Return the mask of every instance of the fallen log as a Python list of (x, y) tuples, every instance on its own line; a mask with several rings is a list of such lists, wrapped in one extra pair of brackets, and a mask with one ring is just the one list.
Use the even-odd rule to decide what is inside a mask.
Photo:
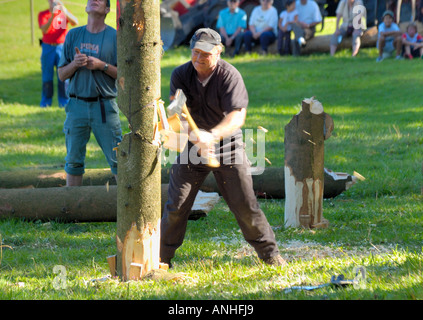
[[(314, 37), (307, 42), (305, 47), (301, 49), (301, 54), (324, 53), (329, 52), (330, 48), (331, 35), (327, 35), (319, 36)], [(373, 27), (366, 30), (363, 34), (361, 38), (361, 48), (372, 47), (376, 46), (378, 32), (377, 27)], [(352, 49), (352, 37), (344, 37), (341, 43), (338, 45), (337, 50), (346, 49)]]
[[(324, 35), (316, 36), (309, 40), (307, 42), (304, 48), (301, 49), (301, 54), (324, 53), (328, 53), (330, 50), (330, 42), (332, 34), (328, 35)], [(361, 38), (361, 48), (374, 47), (376, 46), (377, 38), (377, 28), (376, 26), (366, 30), (363, 34)], [(338, 44), (337, 50), (344, 49), (351, 49), (352, 45), (352, 37), (345, 37), (339, 45)], [(268, 54), (279, 54), (277, 50), (277, 40), (268, 47)], [(235, 48), (231, 47), (226, 49), (225, 55), (230, 56)], [(262, 49), (259, 45), (253, 46), (253, 51), (258, 52)]]
[[(51, 188), (64, 186), (66, 183), (66, 175), (64, 171), (50, 170), (24, 170), (22, 171), (0, 172), (0, 188)], [(262, 174), (253, 174), (253, 186), (257, 196), (261, 198), (269, 198), (280, 199), (285, 198), (284, 175), (284, 169), (277, 167), (267, 167), (263, 169), (261, 168), (251, 169), (262, 171)], [(333, 198), (345, 191), (356, 182), (355, 177), (345, 173), (334, 172), (325, 168), (324, 177), (324, 198)], [(115, 185), (116, 183), (109, 169), (87, 169), (84, 175), (83, 186), (90, 186)], [(205, 192), (219, 192), (215, 179), (213, 174), (210, 174), (202, 185), (201, 190)], [(161, 183), (166, 185), (169, 181), (169, 169), (164, 167), (161, 171)]]
[[(23, 218), (32, 221), (38, 220), (43, 221), (56, 220), (64, 222), (115, 222), (117, 217), (117, 185), (110, 186), (92, 186), (70, 187), (43, 188), (23, 189), (4, 189), (0, 190), (0, 219), (13, 218)], [(195, 220), (206, 215), (220, 199), (218, 193), (206, 193), (200, 192), (197, 196), (190, 214), (190, 220)], [(162, 211), (167, 198), (167, 184), (161, 184), (161, 207)]]
[[(0, 188), (45, 188), (62, 187), (66, 185), (66, 173), (64, 170), (44, 169), (27, 169), (29, 170), (7, 171), (0, 172)], [(116, 185), (115, 178), (109, 169), (86, 169), (85, 172), (83, 182), (83, 186), (87, 186)]]

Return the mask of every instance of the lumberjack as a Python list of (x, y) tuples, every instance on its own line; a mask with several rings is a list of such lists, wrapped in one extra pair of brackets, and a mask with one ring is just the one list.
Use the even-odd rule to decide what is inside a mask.
[[(234, 214), (247, 242), (253, 246), (259, 257), (267, 264), (281, 266), (287, 264), (280, 255), (273, 231), (258, 204), (253, 190), (252, 177), (248, 174), (249, 164), (242, 144), (237, 143), (242, 135), (241, 128), (245, 120), (248, 103), (248, 94), (241, 74), (230, 64), (220, 59), (222, 48), (220, 34), (210, 29), (204, 28), (196, 31), (191, 40), (192, 57), (190, 61), (176, 68), (172, 73), (170, 85), (170, 95), (175, 96), (177, 89), (181, 89), (187, 97), (186, 104), (194, 121), (200, 130), (200, 134), (189, 142), (186, 149), (198, 148), (204, 155), (215, 149), (220, 165), (215, 167), (209, 166), (205, 163), (194, 164), (188, 156), (187, 163), (181, 160), (181, 155), (177, 158), (170, 171), (168, 194), (168, 200), (165, 205), (161, 225), (161, 240), (160, 253), (161, 261), (169, 265), (178, 247), (182, 245), (186, 229), (189, 214), (197, 193), (209, 173), (213, 172), (220, 192)], [(232, 164), (226, 161), (240, 151), (243, 156), (242, 161)]]

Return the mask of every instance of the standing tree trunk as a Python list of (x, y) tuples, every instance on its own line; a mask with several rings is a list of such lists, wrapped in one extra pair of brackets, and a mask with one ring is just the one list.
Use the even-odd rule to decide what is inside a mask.
[(156, 122), (157, 117), (156, 106), (161, 90), (160, 78), (161, 74), (160, 63), (162, 48), (160, 36), (160, 15), (159, 0), (118, 0), (117, 9), (118, 72), (118, 99), (119, 107), (128, 120), (131, 132), (125, 135), (118, 149), (117, 227), (117, 258), (116, 262), (117, 274), (122, 281), (137, 280), (143, 277), (148, 271), (159, 268), (160, 229), (161, 207), (161, 176), (159, 150), (157, 139)]
[(295, 227), (316, 228), (328, 226), (328, 222), (323, 216), (324, 162), (324, 140), (330, 137), (333, 127), (333, 120), (328, 114), (324, 113), (322, 105), (317, 101), (312, 99), (305, 99), (302, 103), (302, 111), (296, 115), (285, 128), (285, 223), (286, 227)]

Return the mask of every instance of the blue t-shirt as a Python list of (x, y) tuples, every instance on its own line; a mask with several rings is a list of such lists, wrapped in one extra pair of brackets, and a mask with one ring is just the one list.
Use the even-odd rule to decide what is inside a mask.
[[(85, 25), (70, 30), (67, 35), (59, 64), (59, 67), (65, 66), (74, 60), (75, 51), (75, 47), (79, 48), (80, 53), (95, 57), (111, 65), (117, 66), (117, 43), (116, 30), (108, 25), (102, 32), (96, 33), (92, 33), (87, 30)], [(117, 97), (116, 80), (101, 70), (90, 70), (84, 67), (80, 67), (70, 79), (68, 89), (68, 94), (86, 98), (91, 97), (96, 97), (100, 95), (103, 97)]]
[(228, 35), (234, 34), (236, 30), (240, 27), (246, 30), (247, 24), (247, 16), (244, 10), (240, 9), (241, 8), (236, 8), (234, 13), (231, 13), (229, 8), (225, 8), (219, 12), (218, 20), (216, 25), (217, 29), (224, 27)]
[[(391, 32), (400, 31), (400, 29), (396, 23), (392, 22), (391, 26), (389, 28), (385, 26), (385, 23), (383, 22), (379, 25), (378, 30), (378, 34), (377, 45), (378, 45), (381, 31), (382, 32)], [(385, 40), (386, 42), (390, 42), (394, 40), (394, 37), (392, 36), (388, 37), (386, 37)]]

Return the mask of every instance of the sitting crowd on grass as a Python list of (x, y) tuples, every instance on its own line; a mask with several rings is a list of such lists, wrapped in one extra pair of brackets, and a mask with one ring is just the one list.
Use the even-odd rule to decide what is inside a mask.
[[(260, 55), (267, 55), (270, 45), (276, 44), (278, 55), (301, 55), (301, 51), (316, 34), (316, 26), (324, 22), (318, 5), (314, 0), (286, 0), (285, 9), (278, 15), (277, 11), (273, 4), (273, 0), (260, 0), (260, 5), (254, 8), (248, 22), (246, 12), (239, 7), (241, 0), (227, 0), (228, 7), (220, 11), (216, 27), (222, 38), (222, 43), (228, 48), (235, 47), (230, 56), (233, 57), (240, 54), (243, 45), (247, 54), (251, 52), (254, 45), (258, 46)], [(379, 55), (375, 61), (379, 62), (395, 54), (395, 59), (410, 59), (423, 57), (423, 38), (418, 32), (417, 24), (410, 22), (405, 32), (401, 32), (399, 25), (395, 21), (395, 16), (393, 10), (386, 10), (382, 16), (382, 21), (378, 26), (378, 34), (376, 44)], [(361, 22), (362, 12), (358, 6), (363, 6), (363, 0), (340, 0), (336, 10), (336, 20), (335, 31), (331, 36), (329, 49), (331, 56), (335, 55), (338, 46), (344, 38), (351, 37), (351, 48), (353, 57), (357, 55), (360, 49), (362, 36), (365, 31)]]

